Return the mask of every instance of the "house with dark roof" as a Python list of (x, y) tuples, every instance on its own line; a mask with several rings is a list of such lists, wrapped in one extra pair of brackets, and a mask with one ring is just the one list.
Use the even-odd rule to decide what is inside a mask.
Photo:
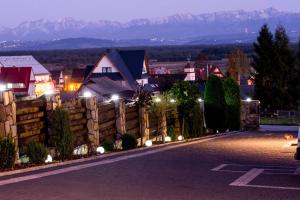
[(134, 91), (138, 85), (143, 85), (148, 84), (148, 73), (147, 75), (148, 68), (148, 64), (145, 50), (108, 50), (102, 54), (100, 58), (96, 64), (93, 68), (86, 69), (88, 73), (86, 80), (93, 78), (97, 78), (106, 77), (114, 81), (119, 83), (124, 86), (129, 87)]
[(0, 84), (4, 86), (5, 88), (13, 90), (16, 96), (30, 96), (35, 95), (35, 80), (33, 72), (31, 67), (0, 67)]

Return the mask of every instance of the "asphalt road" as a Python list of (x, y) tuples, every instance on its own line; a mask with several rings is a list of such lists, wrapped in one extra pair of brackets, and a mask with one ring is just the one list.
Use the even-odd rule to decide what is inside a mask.
[[(249, 132), (207, 141), (203, 141), (180, 147), (172, 146), (164, 147), (154, 150), (131, 153), (127, 156), (120, 156), (92, 161), (85, 163), (29, 173), (10, 176), (0, 177), (0, 200), (77, 200), (124, 199), (136, 200), (149, 199), (173, 199), (183, 200), (187, 199), (208, 200), (250, 200), (268, 199), (272, 200), (281, 199), (300, 199), (300, 176), (294, 174), (300, 164), (292, 158), (296, 147), (290, 145), (290, 141), (284, 140), (285, 129), (281, 132), (277, 130), (275, 134), (270, 131), (264, 132)], [(30, 179), (24, 181), (24, 177)]]

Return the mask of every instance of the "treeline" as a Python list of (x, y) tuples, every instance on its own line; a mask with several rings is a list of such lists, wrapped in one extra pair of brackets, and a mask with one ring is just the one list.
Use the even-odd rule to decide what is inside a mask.
[(268, 26), (264, 25), (261, 29), (256, 43), (254, 43), (254, 49), (255, 53), (253, 61), (253, 66), (257, 72), (255, 78), (255, 94), (257, 99), (261, 100), (262, 106), (264, 108), (273, 111), (280, 109), (292, 109), (296, 106), (297, 102), (300, 98), (300, 40), (297, 48), (292, 48), (288, 37), (284, 27), (282, 26), (278, 26), (274, 34), (270, 31)]

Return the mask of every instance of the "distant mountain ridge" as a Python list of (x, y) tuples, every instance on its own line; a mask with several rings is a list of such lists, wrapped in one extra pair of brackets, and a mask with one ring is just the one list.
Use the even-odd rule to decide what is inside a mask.
[[(273, 8), (269, 8), (264, 10), (246, 11), (242, 10), (207, 13), (197, 15), (191, 14), (180, 14), (154, 19), (134, 19), (127, 23), (122, 23), (115, 21), (101, 20), (94, 22), (90, 22), (68, 18), (52, 21), (43, 19), (34, 21), (26, 21), (14, 28), (0, 27), (0, 49), (6, 48), (9, 49), (22, 47), (24, 44), (38, 47), (51, 42), (54, 46), (55, 42), (59, 47), (64, 45), (58, 43), (66, 42), (65, 38), (86, 38), (102, 39), (103, 45), (99, 41), (95, 42), (101, 46), (110, 45), (122, 41), (124, 45), (132, 43), (134, 41), (141, 45), (178, 44), (213, 43), (230, 43), (234, 42), (238, 43), (252, 41), (256, 36), (260, 27), (267, 22), (272, 30), (279, 24), (284, 25), (292, 39), (295, 40), (300, 36), (300, 13), (296, 13), (284, 11), (280, 11)], [(79, 39), (76, 41), (85, 43)]]

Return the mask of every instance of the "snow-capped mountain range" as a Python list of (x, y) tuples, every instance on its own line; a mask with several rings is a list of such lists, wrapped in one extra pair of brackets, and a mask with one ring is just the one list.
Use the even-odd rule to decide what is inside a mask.
[(280, 24), (284, 25), (294, 41), (300, 34), (300, 13), (295, 13), (277, 10), (272, 8), (262, 10), (248, 11), (243, 10), (208, 13), (196, 15), (192, 14), (178, 14), (166, 17), (154, 19), (136, 19), (126, 23), (122, 23), (115, 21), (100, 20), (95, 22), (90, 22), (69, 18), (65, 18), (53, 21), (43, 19), (34, 21), (27, 21), (22, 23), (16, 27), (12, 28), (0, 27), (0, 47), (7, 43), (11, 45), (15, 43), (27, 41), (35, 42), (40, 41), (55, 41), (68, 38), (90, 38), (108, 40), (115, 42), (127, 40), (139, 40), (157, 43), (178, 44), (206, 42), (217, 42), (222, 43), (231, 42), (246, 42), (254, 39), (259, 29), (264, 23), (268, 23), (271, 29), (273, 29)]

